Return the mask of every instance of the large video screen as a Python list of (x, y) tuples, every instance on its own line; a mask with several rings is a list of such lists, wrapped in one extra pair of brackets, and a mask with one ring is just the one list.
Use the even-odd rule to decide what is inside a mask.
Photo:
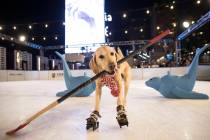
[(89, 50), (94, 50), (95, 47), (91, 49), (91, 44), (98, 43), (104, 43), (105, 41), (104, 26), (104, 0), (65, 0), (65, 47), (66, 45), (65, 52), (68, 53), (80, 53), (82, 47), (89, 47)]

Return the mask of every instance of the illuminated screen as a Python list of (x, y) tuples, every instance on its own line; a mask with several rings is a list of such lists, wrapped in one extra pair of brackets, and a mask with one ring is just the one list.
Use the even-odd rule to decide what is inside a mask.
[(80, 53), (81, 51), (81, 47), (87, 47), (88, 45), (88, 50), (95, 50), (95, 47), (90, 45), (90, 44), (99, 43), (103, 43), (105, 42), (104, 29), (104, 0), (66, 0), (65, 3), (65, 52), (68, 53)]

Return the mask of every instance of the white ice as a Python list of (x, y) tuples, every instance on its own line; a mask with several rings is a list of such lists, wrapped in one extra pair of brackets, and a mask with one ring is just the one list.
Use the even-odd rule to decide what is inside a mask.
[[(29, 117), (50, 103), (58, 99), (55, 95), (58, 91), (65, 90), (65, 86), (64, 81), (29, 81), (7, 82), (0, 82), (0, 140), (110, 140), (181, 140), (196, 140), (200, 139), (205, 140), (210, 140), (210, 100), (189, 100), (167, 99), (161, 96), (157, 91), (145, 86), (144, 81), (136, 80), (131, 83), (130, 89), (127, 102), (127, 112), (129, 123), (129, 127), (120, 128), (116, 120), (116, 98), (112, 96), (107, 88), (103, 88), (103, 92), (101, 106), (101, 116), (99, 130), (93, 131), (86, 131), (86, 118), (88, 117), (94, 106), (94, 93), (89, 97), (70, 98), (65, 101), (35, 120), (30, 124), (21, 130), (14, 136), (9, 136), (5, 135), (5, 132), (18, 126), (22, 122)], [(197, 81), (194, 90), (195, 91), (208, 94), (210, 97), (210, 82)]]

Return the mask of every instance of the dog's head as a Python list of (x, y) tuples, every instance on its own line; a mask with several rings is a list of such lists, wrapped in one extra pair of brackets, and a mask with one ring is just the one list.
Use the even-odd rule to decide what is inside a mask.
[(117, 53), (116, 53), (115, 49), (108, 46), (101, 46), (101, 47), (97, 49), (92, 58), (89, 65), (91, 69), (92, 69), (95, 74), (96, 74), (104, 70), (108, 72), (110, 74), (114, 74), (117, 68), (117, 62), (119, 58)]

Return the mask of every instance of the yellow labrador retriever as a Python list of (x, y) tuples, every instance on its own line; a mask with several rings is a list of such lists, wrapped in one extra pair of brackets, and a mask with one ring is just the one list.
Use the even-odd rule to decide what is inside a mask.
[[(101, 96), (102, 92), (102, 88), (104, 85), (110, 88), (111, 90), (111, 94), (116, 97), (117, 97), (117, 120), (120, 126), (120, 127), (126, 125), (128, 126), (128, 122), (124, 107), (126, 104), (126, 97), (128, 93), (129, 84), (131, 79), (131, 69), (128, 63), (126, 62), (122, 63), (121, 65), (117, 65), (117, 61), (123, 58), (124, 57), (120, 49), (119, 48), (115, 50), (114, 48), (107, 46), (104, 45), (97, 49), (92, 58), (89, 65), (93, 72), (96, 74), (106, 69), (107, 73), (107, 74), (96, 80), (96, 86), (95, 105), (95, 109), (87, 120), (87, 129), (92, 128), (93, 128), (93, 130), (97, 129), (99, 124), (98, 119), (100, 117), (99, 110)], [(123, 80), (124, 82), (124, 94), (123, 91)]]

